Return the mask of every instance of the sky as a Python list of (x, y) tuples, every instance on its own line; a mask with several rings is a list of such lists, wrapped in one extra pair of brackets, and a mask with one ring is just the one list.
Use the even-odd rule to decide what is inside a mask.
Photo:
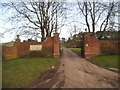
[[(81, 15), (76, 8), (78, 8), (77, 6), (75, 7), (71, 7), (72, 11), (71, 9), (70, 14), (68, 14), (68, 18), (66, 23), (68, 24), (64, 26), (57, 32), (61, 32), (60, 34), (60, 38), (63, 38), (68, 39), (70, 36), (70, 31), (71, 33), (74, 29), (74, 26), (78, 27), (77, 28), (77, 32), (78, 34), (81, 30), (83, 33), (86, 27), (86, 26), (80, 23), (85, 23), (84, 20), (83, 16), (81, 16)], [(3, 33), (5, 30), (5, 28), (9, 28), (8, 29), (13, 26), (9, 23), (8, 24), (7, 17), (11, 15), (12, 15), (13, 12), (10, 11), (6, 13), (5, 11), (7, 11), (3, 8), (0, 8), (0, 33)], [(0, 37), (0, 43), (8, 42), (13, 41), (15, 40), (15, 36), (16, 36), (15, 32), (11, 32), (13, 33), (7, 33), (3, 36), (5, 37)], [(20, 37), (21, 40), (24, 41), (22, 40), (26, 40), (29, 38), (24, 37)], [(69, 0), (70, 3), (70, 1), (74, 3), (73, 1), (75, 0)], [(103, 1), (105, 0), (101, 0)], [(74, 32), (73, 33), (74, 35)]]
[[(60, 32), (60, 38), (64, 38), (68, 39), (70, 36), (70, 31), (71, 33), (74, 27), (74, 25), (78, 26), (79, 28), (80, 24), (79, 23), (71, 22), (74, 20), (75, 21), (76, 20), (77, 22), (77, 17), (78, 19), (80, 15), (79, 15), (77, 10), (76, 12), (76, 7), (72, 7), (72, 9), (75, 9), (74, 12), (73, 11), (69, 13), (73, 13), (71, 15), (68, 15), (69, 20), (68, 18), (67, 23), (68, 24), (64, 26), (57, 32)], [(13, 12), (10, 11), (8, 12), (9, 11), (5, 12), (6, 10), (4, 8), (0, 8), (0, 33), (3, 33), (7, 27), (8, 30), (11, 26), (12, 28), (12, 25), (6, 20), (8, 20), (7, 17), (11, 15), (12, 15)], [(9, 42), (14, 40), (15, 39), (15, 35), (16, 35), (14, 32), (10, 34), (8, 33), (6, 33), (3, 38), (0, 39), (0, 43)], [(23, 42), (23, 40), (27, 40), (29, 38), (21, 37), (20, 35), (20, 38)]]

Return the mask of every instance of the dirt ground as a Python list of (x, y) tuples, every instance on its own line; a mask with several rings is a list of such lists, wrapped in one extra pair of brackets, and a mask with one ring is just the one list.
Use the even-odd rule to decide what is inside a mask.
[(43, 73), (43, 75), (33, 82), (25, 86), (25, 88), (118, 88), (118, 78), (120, 78), (119, 74), (103, 68), (93, 64), (83, 58), (80, 57), (70, 50), (65, 48), (63, 50), (63, 55), (62, 55), (60, 63), (53, 69), (50, 70)]

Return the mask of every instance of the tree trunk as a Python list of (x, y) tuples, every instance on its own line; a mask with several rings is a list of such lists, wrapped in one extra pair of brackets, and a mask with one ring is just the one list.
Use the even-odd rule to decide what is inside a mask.
[(41, 41), (44, 41), (45, 39), (44, 33), (44, 29), (42, 27), (41, 29), (41, 34), (42, 38), (41, 36)]

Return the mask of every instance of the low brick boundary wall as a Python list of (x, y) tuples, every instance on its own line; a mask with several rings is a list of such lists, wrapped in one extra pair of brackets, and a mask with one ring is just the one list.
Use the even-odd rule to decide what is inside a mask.
[(116, 54), (120, 53), (120, 50), (118, 46), (120, 45), (120, 41), (118, 40), (109, 40), (111, 41), (105, 40), (99, 40), (100, 47), (101, 51), (101, 54)]
[(83, 52), (83, 57), (88, 58), (100, 55), (107, 54), (120, 54), (120, 51), (118, 46), (120, 45), (120, 40), (97, 40), (97, 38), (96, 37), (91, 35), (88, 33), (84, 33), (83, 36), (83, 46), (82, 51), (83, 49), (82, 54)]
[(2, 49), (2, 59), (4, 60), (13, 59), (18, 57), (17, 54), (18, 54), (17, 51), (17, 47), (11, 46), (13, 47), (7, 47), (3, 46)]
[[(49, 57), (47, 56), (59, 58), (60, 56), (60, 50), (59, 45), (60, 47), (59, 43), (60, 45), (59, 41), (60, 43), (59, 38), (59, 34), (57, 33), (55, 33), (53, 37), (48, 37), (45, 41), (41, 42), (20, 42), (20, 40), (16, 41), (13, 46), (9, 47), (5, 46), (2, 46), (2, 58), (3, 60), (7, 60), (21, 57), (39, 57), (37, 56), (42, 57)], [(36, 49), (36, 50), (33, 49), (34, 50), (30, 50), (33, 47), (38, 47)], [(37, 49), (38, 48), (39, 46), (39, 49)]]

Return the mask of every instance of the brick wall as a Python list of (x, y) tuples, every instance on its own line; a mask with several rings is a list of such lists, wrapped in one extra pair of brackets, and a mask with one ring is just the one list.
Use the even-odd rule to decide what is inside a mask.
[(54, 57), (60, 57), (60, 49), (59, 51), (60, 45), (59, 38), (59, 34), (56, 33), (54, 36), (54, 43), (53, 41), (54, 47)]
[(118, 49), (118, 45), (120, 45), (120, 41), (116, 40), (112, 41), (109, 41), (105, 40), (107, 41), (103, 40), (105, 41), (101, 40), (97, 40), (95, 36), (93, 36), (88, 33), (84, 33), (83, 36), (83, 57), (88, 58), (100, 55), (105, 54), (116, 54), (120, 53), (120, 50)]
[[(59, 34), (57, 33), (55, 33), (53, 37), (50, 37), (45, 40), (46, 41), (40, 42), (18, 42), (20, 41), (15, 42), (13, 46), (11, 47), (5, 47), (1, 48), (4, 50), (2, 50), (3, 54), (2, 53), (3, 59), (4, 60), (5, 60), (21, 57), (39, 57), (37, 56), (42, 57), (46, 57), (50, 56), (57, 57), (61, 56), (59, 54)], [(42, 50), (35, 51), (31, 51), (30, 49), (30, 45), (40, 45), (42, 46)]]
[[(32, 56), (42, 56), (40, 57), (52, 56), (53, 52), (53, 39), (54, 38), (50, 37), (45, 40), (47, 41), (41, 42), (33, 42), (35, 43), (31, 42), (28, 42), (20, 43), (18, 47), (18, 52), (19, 50), (18, 55), (19, 57)], [(30, 51), (30, 45), (42, 45), (42, 50), (40, 51)]]
[(118, 40), (104, 41), (106, 40), (100, 40), (99, 43), (101, 47), (100, 46), (101, 51), (101, 54), (116, 54), (120, 53), (120, 49), (117, 47), (120, 46), (120, 41)]
[(84, 33), (83, 36), (83, 41), (84, 39), (83, 44), (83, 53), (85, 54), (83, 54), (85, 58), (87, 58), (95, 56), (100, 55), (101, 52), (100, 49), (99, 41), (93, 36), (89, 36), (91, 35), (88, 33)]
[(2, 49), (2, 59), (5, 60), (17, 58), (17, 48), (13, 46), (11, 47), (3, 46)]

